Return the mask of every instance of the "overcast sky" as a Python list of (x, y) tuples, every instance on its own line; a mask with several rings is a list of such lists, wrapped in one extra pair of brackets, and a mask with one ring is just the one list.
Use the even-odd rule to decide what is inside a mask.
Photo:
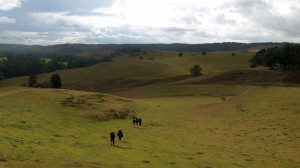
[(37, 44), (43, 45), (67, 43), (203, 43), (233, 41), (236, 42), (258, 42), (273, 41), (280, 42), (284, 41), (289, 42), (300, 42), (300, 0), (0, 0), (0, 43)]

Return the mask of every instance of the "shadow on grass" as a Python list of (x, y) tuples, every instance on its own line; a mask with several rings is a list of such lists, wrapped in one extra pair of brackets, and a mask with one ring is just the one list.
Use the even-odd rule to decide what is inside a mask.
[(122, 149), (132, 149), (132, 148), (120, 147), (122, 146), (115, 145), (114, 147)]

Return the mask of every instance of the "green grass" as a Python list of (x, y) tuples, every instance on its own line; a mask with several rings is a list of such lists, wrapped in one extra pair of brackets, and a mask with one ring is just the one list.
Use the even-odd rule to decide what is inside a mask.
[(199, 96), (203, 96), (222, 97), (239, 95), (246, 88), (248, 87), (244, 86), (233, 86), (217, 85), (211, 84), (213, 85), (155, 85), (135, 88), (123, 91), (112, 92), (112, 94), (130, 98), (145, 98), (168, 97)]
[[(13, 85), (20, 85), (27, 81), (27, 77), (15, 78), (3, 81), (0, 85), (5, 86), (0, 89), (0, 167), (131, 167), (279, 167), (300, 167), (299, 136), (300, 130), (299, 113), (300, 87), (287, 87), (239, 85), (204, 84), (198, 85), (189, 83), (218, 75), (233, 70), (243, 70), (248, 69), (248, 61), (252, 54), (251, 52), (237, 52), (233, 58), (230, 53), (209, 53), (204, 56), (199, 53), (185, 53), (182, 58), (178, 57), (178, 53), (162, 52), (145, 55), (142, 61), (138, 57), (118, 58), (113, 62), (100, 64), (85, 68), (73, 69), (54, 72), (61, 75), (64, 87), (71, 89), (105, 91), (106, 94), (99, 92), (87, 92), (63, 89), (59, 90), (51, 89), (34, 89), (23, 87), (6, 87)], [(203, 76), (191, 79), (172, 80), (169, 78), (188, 74), (189, 68), (195, 64), (200, 64), (203, 69)], [(125, 136), (123, 142), (116, 141), (117, 147), (111, 147), (109, 143), (109, 131), (118, 131), (121, 127)], [(143, 117), (143, 127), (133, 127), (131, 123), (131, 116)], [(49, 80), (51, 73), (38, 75), (39, 82)]]
[[(144, 122), (142, 127), (132, 127), (130, 119), (98, 121), (87, 116), (91, 112), (103, 113), (103, 108), (95, 109), (87, 107), (69, 107), (61, 106), (61, 102), (71, 94), (88, 100), (93, 93), (64, 90), (60, 92), (53, 90), (18, 88), (3, 88), (0, 92), (1, 121), (0, 144), (0, 155), (2, 159), (0, 166), (17, 167), (64, 167), (198, 167), (299, 167), (299, 152), (298, 148), (299, 126), (299, 113), (300, 109), (298, 104), (300, 92), (300, 88), (270, 88), (253, 87), (244, 89), (242, 94), (236, 96), (226, 97), (225, 103), (219, 97), (208, 95), (197, 96), (165, 97), (137, 99), (125, 99), (108, 95), (104, 96), (105, 103), (111, 108), (125, 106), (136, 111), (136, 115), (142, 117)], [(117, 141), (117, 146), (112, 148), (109, 144), (109, 131), (117, 131), (120, 127), (125, 134), (124, 142)], [(236, 110), (237, 104), (241, 104), (241, 111)], [(96, 101), (93, 95), (91, 102)]]

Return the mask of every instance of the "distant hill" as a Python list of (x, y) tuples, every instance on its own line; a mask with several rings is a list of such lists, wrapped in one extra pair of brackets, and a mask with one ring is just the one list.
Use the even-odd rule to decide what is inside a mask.
[(47, 46), (33, 45), (4, 44), (0, 44), (0, 56), (7, 56), (15, 54), (26, 53), (30, 53), (34, 56), (41, 57), (49, 57), (57, 55), (68, 54), (79, 54), (85, 52), (95, 53), (96, 52), (112, 52), (119, 48), (136, 47), (140, 48), (144, 51), (163, 51), (186, 52), (204, 52), (202, 51), (208, 52), (225, 51), (248, 50), (252, 50), (271, 47), (274, 46), (281, 46), (286, 43), (274, 43), (270, 42), (262, 43), (243, 43), (225, 42), (223, 43), (218, 43), (196, 44), (177, 44), (179, 43), (173, 44), (71, 44), (51, 45)]
[[(109, 93), (113, 91), (125, 90), (131, 88), (146, 86), (155, 84), (170, 83), (186, 80), (187, 83), (201, 79), (213, 77), (216, 75), (235, 70), (249, 69), (249, 60), (255, 52), (235, 52), (236, 56), (232, 56), (230, 52), (222, 52), (208, 53), (207, 55), (203, 55), (200, 53), (185, 53), (183, 57), (179, 57), (177, 52), (154, 52), (144, 55), (142, 60), (140, 60), (139, 56), (122, 58), (117, 58), (112, 62), (101, 63), (86, 68), (68, 69), (38, 75), (38, 81), (41, 83), (50, 79), (51, 75), (57, 73), (62, 77), (63, 87), (69, 89), (103, 92)], [(19, 86), (27, 82), (28, 78), (27, 76), (8, 79), (0, 82), (0, 86)], [(199, 78), (189, 78), (189, 68), (195, 64), (200, 64), (203, 75)]]

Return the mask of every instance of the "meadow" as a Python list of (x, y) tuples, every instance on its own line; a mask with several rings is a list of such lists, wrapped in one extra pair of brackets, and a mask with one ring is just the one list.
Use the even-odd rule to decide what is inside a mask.
[[(200, 53), (187, 53), (181, 58), (175, 53), (154, 53), (143, 56), (143, 61), (139, 57), (125, 58), (118, 58), (113, 62), (100, 64), (85, 68), (67, 70), (55, 72), (62, 76), (65, 89), (36, 89), (18, 86), (27, 81), (27, 77), (14, 78), (1, 82), (0, 97), (1, 130), (0, 135), (0, 167), (141, 167), (279, 167), (300, 167), (299, 136), (300, 130), (299, 113), (300, 87), (296, 84), (287, 84), (282, 81), (261, 85), (251, 80), (246, 84), (234, 83), (229, 84), (211, 83), (197, 83), (228, 72), (239, 70), (249, 70), (248, 61), (252, 54), (251, 52), (239, 52), (234, 57), (229, 53), (210, 53), (204, 56)], [(121, 128), (125, 136), (122, 142), (117, 141), (115, 147), (110, 146), (109, 139), (109, 132), (116, 131)], [(195, 64), (200, 64), (203, 70), (203, 75), (198, 78), (191, 79), (188, 75), (189, 67)], [(132, 126), (132, 120), (134, 116), (140, 117), (144, 120), (142, 126)], [(47, 80), (52, 73), (38, 75), (39, 81)], [(265, 72), (270, 70), (258, 69)]]
[(0, 63), (2, 60), (6, 60), (8, 58), (4, 57), (1, 57), (0, 55)]

